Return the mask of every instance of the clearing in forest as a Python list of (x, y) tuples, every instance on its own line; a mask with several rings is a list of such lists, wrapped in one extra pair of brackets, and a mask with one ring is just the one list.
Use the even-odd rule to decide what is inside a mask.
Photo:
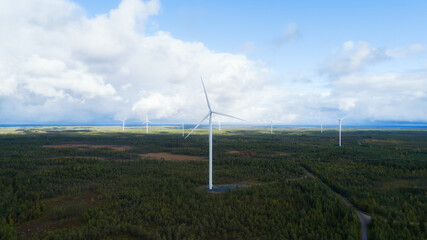
[(252, 151), (241, 151), (233, 150), (229, 150), (224, 153), (232, 155), (247, 156), (254, 156), (256, 153)]
[(124, 151), (134, 148), (130, 146), (120, 145), (102, 145), (82, 144), (62, 144), (60, 145), (44, 145), (41, 147), (52, 148), (69, 148), (81, 150), (92, 149), (107, 149), (115, 151)]
[(61, 196), (50, 199), (43, 200), (43, 205), (45, 205), (46, 209), (40, 218), (27, 222), (17, 227), (16, 230), (21, 237), (40, 236), (43, 232), (52, 231), (58, 229), (64, 229), (81, 225), (81, 218), (83, 213), (90, 208), (101, 205), (103, 202), (98, 199), (98, 195), (95, 193), (90, 191), (86, 191), (71, 195)]
[(159, 153), (153, 153), (139, 154), (140, 157), (144, 159), (152, 159), (170, 161), (206, 161), (207, 159), (206, 157), (196, 156), (187, 155), (183, 155), (173, 154), (165, 152), (161, 152)]

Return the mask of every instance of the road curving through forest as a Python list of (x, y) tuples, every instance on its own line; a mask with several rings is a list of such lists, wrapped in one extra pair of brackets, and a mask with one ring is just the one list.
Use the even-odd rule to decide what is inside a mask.
[[(353, 206), (351, 204), (347, 199), (340, 194), (332, 190), (328, 185), (324, 183), (329, 188), (332, 193), (338, 197), (349, 207), (353, 208), (360, 222), (361, 226), (361, 238), (362, 240), (366, 240), (368, 239), (367, 234), (367, 226), (369, 223), (371, 219), (371, 217), (365, 213), (364, 213), (357, 209)], [(318, 179), (318, 178), (303, 167), (304, 170), (308, 177), (310, 177), (316, 180)], [(319, 179), (319, 181), (323, 182)]]

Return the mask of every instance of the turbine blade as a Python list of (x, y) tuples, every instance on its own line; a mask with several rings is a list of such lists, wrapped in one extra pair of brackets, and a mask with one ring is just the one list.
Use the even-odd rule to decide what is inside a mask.
[(232, 118), (243, 121), (246, 121), (244, 120), (239, 118), (229, 115), (217, 112), (211, 112), (215, 114), (224, 116)]
[(194, 130), (196, 130), (201, 123), (208, 118), (210, 113), (209, 113), (200, 121), (199, 122), (191, 131), (184, 139), (187, 139)]
[(211, 111), (211, 109), (207, 94), (204, 83), (202, 78), (201, 76), (201, 80), (203, 87), (206, 99), (209, 110)]
[(344, 119), (349, 117), (350, 116), (352, 115), (350, 114), (348, 114), (348, 115), (342, 118), (341, 120), (345, 120)]

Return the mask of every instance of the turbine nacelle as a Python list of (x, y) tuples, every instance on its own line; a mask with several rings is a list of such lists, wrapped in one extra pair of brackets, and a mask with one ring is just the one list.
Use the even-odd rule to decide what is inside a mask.
[(232, 116), (227, 114), (221, 113), (214, 111), (212, 111), (209, 101), (208, 97), (203, 80), (202, 81), (202, 77), (201, 80), (203, 87), (207, 104), (208, 106), (209, 111), (207, 115), (201, 120), (198, 123), (190, 132), (185, 138), (186, 140), (191, 134), (191, 133), (199, 127), (201, 123), (209, 117), (211, 121), (212, 114), (220, 115), (223, 116), (236, 119), (238, 120), (245, 121), (245, 120)]

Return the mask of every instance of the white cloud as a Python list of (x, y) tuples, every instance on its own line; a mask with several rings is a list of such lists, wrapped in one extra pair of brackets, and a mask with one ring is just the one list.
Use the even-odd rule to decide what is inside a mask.
[(154, 114), (149, 117), (158, 119), (161, 118), (166, 118), (172, 115), (176, 115), (184, 106), (183, 98), (177, 95), (173, 96), (166, 96), (159, 93), (155, 92), (153, 93), (149, 93), (148, 97), (143, 97), (137, 102), (133, 105), (132, 110), (140, 114), (141, 120), (143, 116), (148, 113), (152, 113)]
[(427, 46), (422, 44), (413, 44), (409, 46), (409, 49), (414, 52), (423, 52), (427, 50)]
[[(4, 86), (0, 96), (12, 96), (5, 100), (19, 105), (19, 109), (29, 109), (16, 113), (17, 117), (40, 119), (38, 115), (43, 115), (45, 119), (60, 119), (58, 114), (50, 116), (53, 105), (67, 105), (69, 111), (86, 111), (81, 115), (92, 121), (101, 114), (114, 116), (119, 112), (126, 112), (127, 117), (136, 117), (146, 112), (155, 118), (171, 119), (180, 118), (195, 120), (204, 114), (206, 108), (199, 79), (201, 74), (205, 79), (213, 105), (225, 112), (234, 112), (236, 116), (241, 114), (243, 103), (257, 104), (256, 97), (264, 85), (272, 83), (272, 72), (263, 63), (251, 61), (242, 55), (212, 52), (200, 42), (185, 42), (174, 38), (168, 33), (160, 31), (153, 35), (147, 37), (144, 32), (145, 23), (148, 17), (158, 12), (161, 3), (155, 0), (144, 2), (137, 0), (124, 0), (117, 9), (112, 10), (107, 14), (99, 15), (89, 19), (78, 6), (65, 0), (27, 1), (2, 1), (2, 8), (7, 14), (1, 16), (2, 23), (9, 22), (9, 27), (0, 29), (2, 36), (8, 36), (0, 47), (0, 61), (2, 68), (2, 75), (7, 76), (1, 80)], [(251, 115), (259, 114), (253, 111)]]
[(50, 59), (42, 58), (38, 55), (34, 55), (22, 63), (22, 67), (15, 73), (17, 77), (17, 81), (21, 86), (21, 90), (18, 94), (26, 94), (22, 92), (24, 90), (42, 97), (65, 98), (81, 97), (86, 98), (92, 98), (100, 96), (111, 96), (115, 94), (115, 90), (110, 84), (106, 84), (100, 76), (88, 73), (82, 69), (77, 68), (75, 69), (67, 67), (65, 63), (57, 59)]
[(345, 76), (334, 82), (334, 87), (333, 97), (340, 100), (340, 108), (347, 112), (355, 112), (351, 117), (361, 120), (365, 119), (378, 120), (392, 120), (396, 121), (403, 120), (426, 121), (427, 115), (423, 108), (427, 100), (427, 72), (418, 72), (414, 73), (388, 73), (375, 75), (355, 74)]
[(343, 98), (339, 100), (339, 109), (343, 111), (344, 112), (348, 112), (354, 109), (355, 105), (356, 107), (357, 98), (355, 98), (343, 97)]
[(2, 76), (0, 73), (0, 86), (1, 84), (0, 91), (0, 97), (3, 96), (7, 96), (12, 95), (15, 91), (17, 86), (17, 82), (14, 76)]
[[(332, 54), (324, 70), (335, 78), (323, 87), (315, 80), (323, 76), (310, 76), (309, 80), (304, 73), (289, 79), (280, 79), (265, 63), (248, 59), (245, 55), (210, 51), (202, 42), (186, 42), (173, 37), (171, 33), (160, 31), (147, 36), (144, 30), (149, 17), (158, 13), (160, 6), (159, 1), (123, 0), (119, 7), (107, 13), (89, 19), (80, 7), (67, 0), (3, 0), (0, 4), (0, 110), (0, 121), (8, 123), (23, 122), (33, 123), (51, 121), (73, 123), (97, 122), (103, 123), (117, 119), (142, 119), (147, 112), (150, 119), (156, 121), (198, 121), (208, 112), (200, 78), (204, 79), (212, 108), (217, 111), (243, 118), (251, 122), (270, 122), (296, 124), (313, 123), (312, 113), (326, 108), (330, 112), (361, 112), (354, 118), (396, 119), (400, 120), (427, 119), (427, 112), (418, 110), (426, 103), (426, 73), (392, 73), (377, 75), (365, 75), (362, 71), (367, 64), (387, 58), (387, 54), (370, 46), (367, 42), (347, 42)], [(298, 39), (299, 33), (297, 24), (290, 24), (281, 39), (286, 42)], [(410, 51), (422, 51), (422, 45), (412, 45)], [(235, 120), (222, 118), (222, 122)], [(253, 45), (249, 42), (248, 49)]]
[(132, 87), (132, 84), (130, 83), (125, 83), (127, 84), (123, 84), (121, 87), (122, 90), (126, 90)]
[(355, 45), (353, 41), (348, 41), (344, 43), (343, 46), (343, 50), (346, 51), (351, 51), (354, 47)]
[(401, 47), (389, 49), (386, 52), (387, 56), (394, 58), (405, 58), (413, 56), (421, 53), (427, 51), (427, 46), (422, 44), (413, 44), (407, 47)]
[[(353, 113), (351, 119), (360, 121), (367, 120), (384, 120), (399, 121), (403, 120), (414, 121), (426, 121), (427, 115), (421, 106), (425, 105), (427, 101), (427, 71), (420, 70), (416, 72), (392, 71), (395, 69), (389, 69), (383, 73), (369, 74), (363, 71), (368, 65), (373, 68), (376, 66), (371, 63), (390, 60), (394, 58), (402, 58), (410, 56), (414, 56), (418, 53), (425, 51), (425, 47), (420, 44), (414, 44), (407, 47), (401, 47), (390, 49), (379, 50), (371, 46), (366, 42), (359, 42), (349, 41), (344, 43), (342, 47), (334, 50), (321, 70), (328, 75), (330, 82), (331, 94), (325, 99), (332, 100), (331, 102), (325, 101), (323, 103), (336, 109), (335, 112), (342, 112), (342, 114), (346, 114)], [(335, 113), (335, 117), (339, 114)]]
[(327, 62), (323, 68), (323, 72), (332, 75), (341, 75), (348, 74), (360, 71), (365, 68), (366, 65), (387, 58), (386, 54), (381, 50), (371, 47), (368, 42), (360, 41), (356, 43), (352, 41), (348, 41), (343, 44), (342, 48), (339, 48), (332, 52)]

